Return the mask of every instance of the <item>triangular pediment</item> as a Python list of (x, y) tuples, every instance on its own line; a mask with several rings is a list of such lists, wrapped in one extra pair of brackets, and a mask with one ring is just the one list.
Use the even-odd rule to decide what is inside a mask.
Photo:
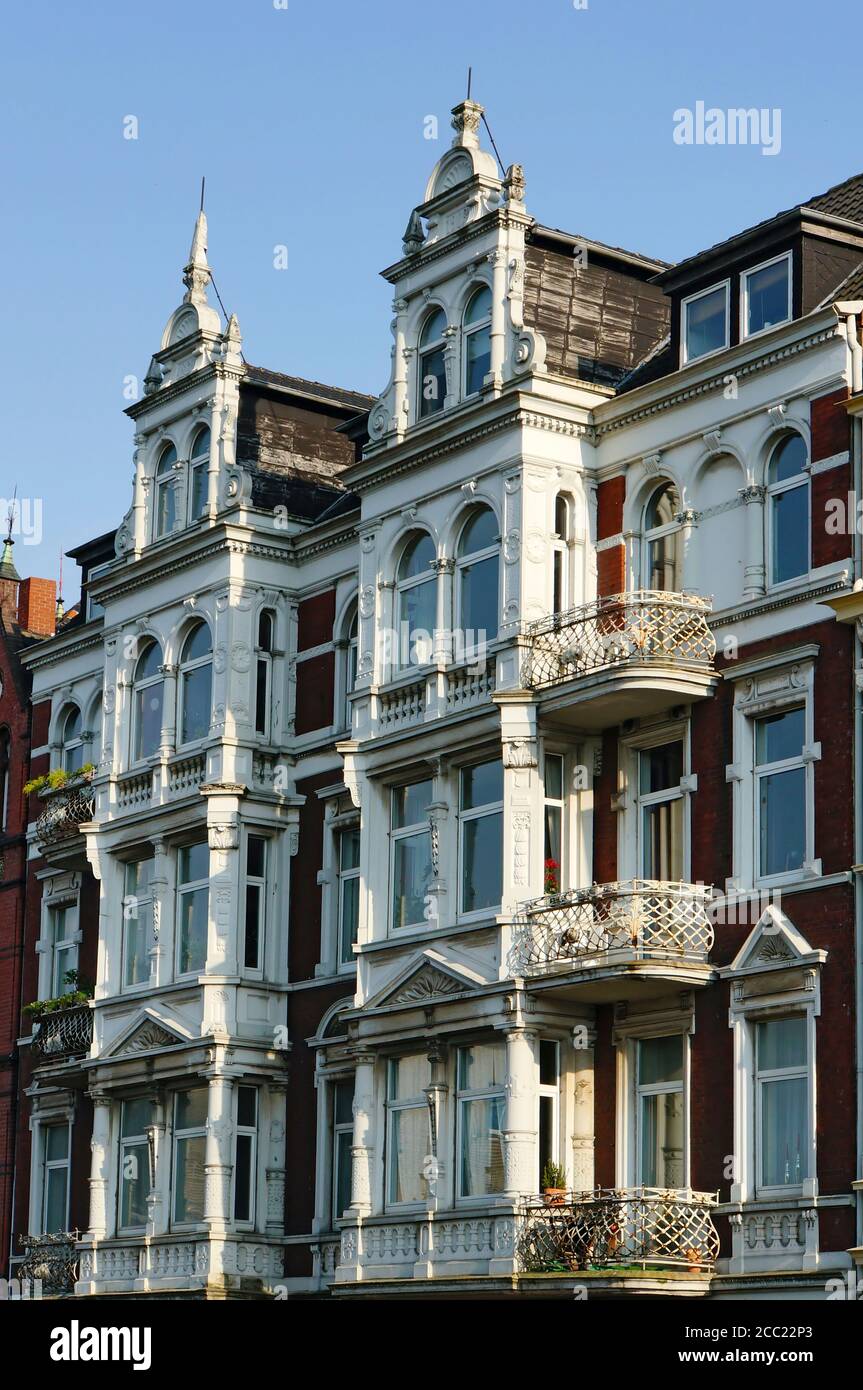
[(189, 1041), (188, 1037), (166, 1024), (149, 1010), (143, 1010), (101, 1056), (115, 1058), (136, 1055), (178, 1045)]
[(486, 982), (475, 972), (446, 960), (436, 952), (428, 950), (411, 960), (407, 966), (376, 995), (367, 1001), (366, 1007), (411, 1007), (467, 993)]
[(814, 949), (803, 935), (780, 908), (774, 904), (768, 904), (729, 968), (721, 973), (733, 976), (755, 970), (778, 969), (804, 964), (812, 964), (826, 959), (826, 952)]

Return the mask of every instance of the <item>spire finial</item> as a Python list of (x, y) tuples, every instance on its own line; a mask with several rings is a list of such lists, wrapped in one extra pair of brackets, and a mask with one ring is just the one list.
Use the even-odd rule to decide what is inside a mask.
[(14, 564), (13, 553), (14, 542), (12, 534), (13, 530), (16, 510), (17, 484), (16, 484), (7, 517), (7, 531), (0, 560), (0, 579), (10, 580), (15, 583), (20, 583), (20, 577)]
[(184, 269), (183, 281), (187, 288), (183, 303), (200, 304), (207, 304), (207, 287), (212, 277), (207, 258), (207, 243), (208, 231), (206, 215), (204, 210), (205, 179), (202, 178), (201, 193), (201, 205), (196, 221), (188, 262)]

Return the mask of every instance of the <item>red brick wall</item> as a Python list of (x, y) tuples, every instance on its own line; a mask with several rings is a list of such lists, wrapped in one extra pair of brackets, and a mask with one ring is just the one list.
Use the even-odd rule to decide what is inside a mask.
[(624, 474), (599, 483), (597, 490), (597, 539), (602, 540), (618, 534), (623, 530), (623, 508), (626, 491), (626, 479)]
[(297, 644), (299, 652), (332, 641), (335, 616), (336, 590), (332, 589), (316, 595), (299, 603), (297, 616), (298, 624)]
[[(296, 663), (296, 704), (295, 729), (297, 734), (303, 734), (331, 726), (333, 719), (335, 670), (335, 652), (331, 650)], [(332, 642), (335, 613), (335, 590), (329, 590), (300, 603), (298, 607), (298, 653)]]
[(625, 548), (621, 545), (597, 553), (597, 592), (600, 597), (622, 593), (626, 589), (625, 576)]
[(56, 586), (54, 581), (32, 577), (22, 581), (19, 589), (18, 602), (18, 624), (24, 631), (46, 637), (54, 634), (56, 623)]

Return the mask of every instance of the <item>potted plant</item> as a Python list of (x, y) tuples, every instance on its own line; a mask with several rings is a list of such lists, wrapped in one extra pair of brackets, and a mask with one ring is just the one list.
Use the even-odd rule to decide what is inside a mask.
[(547, 858), (544, 862), (544, 891), (545, 895), (557, 895), (560, 891), (560, 862), (552, 858)]
[(34, 1001), (24, 1006), (23, 1012), (31, 1016), (36, 1023), (44, 1016), (86, 1003), (92, 998), (93, 990), (82, 981), (77, 970), (68, 970), (63, 977), (63, 981), (70, 987), (67, 992), (49, 999)]
[(549, 1160), (545, 1165), (542, 1177), (542, 1187), (546, 1206), (561, 1206), (565, 1204), (568, 1192), (565, 1168)]
[(35, 777), (24, 784), (23, 791), (25, 795), (38, 794), (60, 790), (71, 784), (75, 784), (81, 781), (90, 781), (96, 770), (95, 763), (86, 763), (76, 770), (71, 772), (63, 768), (57, 768), (48, 773)]

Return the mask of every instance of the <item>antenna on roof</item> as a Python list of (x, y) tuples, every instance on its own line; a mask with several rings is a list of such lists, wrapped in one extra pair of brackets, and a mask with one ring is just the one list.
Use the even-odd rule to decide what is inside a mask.
[(481, 118), (485, 127), (502, 175), (505, 177), (505, 167), (499, 153), (493, 137), (489, 123), (483, 110)]
[(470, 65), (468, 68), (467, 85), (467, 100), (471, 99), (472, 67)]
[(201, 185), (200, 210), (202, 213), (204, 210), (205, 186), (205, 176), (202, 176)]
[(65, 608), (63, 598), (63, 553), (61, 548), (59, 554), (59, 576), (58, 589), (56, 603), (56, 616), (55, 620), (58, 625), (61, 622), (65, 614)]
[(7, 541), (11, 541), (16, 509), (17, 489), (17, 482), (13, 490), (13, 497), (10, 504), (7, 516)]

